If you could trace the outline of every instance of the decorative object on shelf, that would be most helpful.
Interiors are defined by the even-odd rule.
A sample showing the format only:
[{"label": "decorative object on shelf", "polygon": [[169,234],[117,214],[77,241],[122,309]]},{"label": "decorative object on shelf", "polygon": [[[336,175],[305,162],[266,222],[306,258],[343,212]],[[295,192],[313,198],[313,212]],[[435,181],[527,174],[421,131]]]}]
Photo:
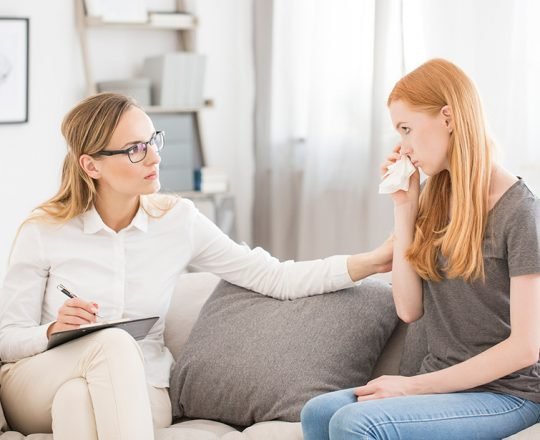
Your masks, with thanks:
[{"label": "decorative object on shelf", "polygon": [[203,90],[206,57],[200,54],[185,52],[174,52],[154,57],[146,58],[143,67],[143,74],[152,80],[152,104],[156,105],[172,107],[181,107],[199,109],[204,105]]},{"label": "decorative object on shelf", "polygon": [[133,79],[103,81],[97,82],[97,92],[111,92],[120,93],[131,97],[135,99],[140,106],[150,106],[150,99],[151,81],[147,78],[131,78]]},{"label": "decorative object on shelf", "polygon": [[85,7],[87,16],[92,17],[100,17],[104,22],[125,23],[146,23],[148,20],[148,13],[145,1],[143,0],[85,0]]},{"label": "decorative object on shelf", "polygon": [[29,93],[28,88],[29,66],[29,18],[0,17],[0,124],[24,123],[28,121],[28,111]]}]

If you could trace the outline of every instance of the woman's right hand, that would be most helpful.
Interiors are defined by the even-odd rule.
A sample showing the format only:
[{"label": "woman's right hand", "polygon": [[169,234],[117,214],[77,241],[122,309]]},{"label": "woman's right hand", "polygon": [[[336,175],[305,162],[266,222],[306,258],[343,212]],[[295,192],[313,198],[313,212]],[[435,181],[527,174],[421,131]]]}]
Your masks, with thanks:
[{"label": "woman's right hand", "polygon": [[[404,205],[413,205],[418,206],[418,202],[420,191],[420,178],[418,168],[411,176],[409,182],[409,191],[400,190],[393,193],[391,195],[395,206]],[[402,157],[401,150],[401,145],[397,145],[393,150],[391,154],[387,157],[385,162],[380,166],[381,176],[384,176],[387,172],[389,166],[397,162]]]},{"label": "woman's right hand", "polygon": [[48,327],[47,336],[49,338],[51,334],[60,331],[78,329],[80,325],[94,323],[96,322],[96,314],[98,310],[98,305],[95,303],[86,301],[77,297],[75,298],[71,298],[65,301],[58,311],[57,320]]}]

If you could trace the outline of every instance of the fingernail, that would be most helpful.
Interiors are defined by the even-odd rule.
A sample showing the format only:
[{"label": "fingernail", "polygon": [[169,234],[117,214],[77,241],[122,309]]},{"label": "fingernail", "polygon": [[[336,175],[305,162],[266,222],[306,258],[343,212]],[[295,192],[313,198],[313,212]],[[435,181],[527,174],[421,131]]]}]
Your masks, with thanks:
[{"label": "fingernail", "polygon": [[96,307],[92,307],[91,310],[92,313],[96,314],[98,310]]}]

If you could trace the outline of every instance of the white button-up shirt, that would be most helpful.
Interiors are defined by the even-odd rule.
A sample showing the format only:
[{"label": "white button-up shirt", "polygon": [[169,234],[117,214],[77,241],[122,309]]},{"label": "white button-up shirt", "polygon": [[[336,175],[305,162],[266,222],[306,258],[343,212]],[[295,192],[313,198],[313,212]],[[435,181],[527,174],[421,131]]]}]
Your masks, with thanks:
[{"label": "white button-up shirt", "polygon": [[336,256],[309,262],[280,262],[261,248],[252,249],[234,242],[198,211],[190,200],[180,199],[176,205],[160,218],[151,216],[141,207],[129,226],[117,233],[104,223],[94,208],[63,224],[53,224],[41,221],[29,221],[22,227],[14,244],[0,299],[0,358],[4,362],[11,362],[45,351],[47,344],[47,328],[56,319],[58,310],[67,298],[55,287],[60,283],[79,297],[99,304],[99,314],[106,319],[133,318],[156,315],[160,317],[145,339],[138,341],[144,354],[148,382],[155,387],[167,387],[173,358],[163,341],[165,317],[178,276],[189,266],[195,270],[211,272],[230,282],[279,299],[292,299],[340,289],[353,285],[347,270],[347,256]]}]

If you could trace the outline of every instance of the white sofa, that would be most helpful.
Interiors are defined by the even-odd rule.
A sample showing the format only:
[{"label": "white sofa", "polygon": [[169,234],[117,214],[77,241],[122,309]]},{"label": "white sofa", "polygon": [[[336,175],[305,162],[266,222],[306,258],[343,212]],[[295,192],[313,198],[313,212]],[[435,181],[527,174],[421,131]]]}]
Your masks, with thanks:
[{"label": "white sofa", "polygon": [[[169,428],[161,429],[156,432],[156,440],[299,440],[303,440],[300,424],[287,422],[273,421],[258,423],[247,428],[242,432],[222,423],[208,420],[191,420],[173,425]],[[212,274],[185,274],[179,280],[166,321],[165,341],[176,359],[186,341],[203,304],[212,292],[219,279]],[[407,326],[400,324],[386,346],[373,373],[374,377],[384,374],[397,374]],[[52,434],[33,434],[26,437],[17,432],[9,431],[0,435],[0,440],[53,440]],[[514,440],[540,440],[540,423],[508,439]],[[4,430],[8,429],[2,414],[0,412],[0,427]]]}]

